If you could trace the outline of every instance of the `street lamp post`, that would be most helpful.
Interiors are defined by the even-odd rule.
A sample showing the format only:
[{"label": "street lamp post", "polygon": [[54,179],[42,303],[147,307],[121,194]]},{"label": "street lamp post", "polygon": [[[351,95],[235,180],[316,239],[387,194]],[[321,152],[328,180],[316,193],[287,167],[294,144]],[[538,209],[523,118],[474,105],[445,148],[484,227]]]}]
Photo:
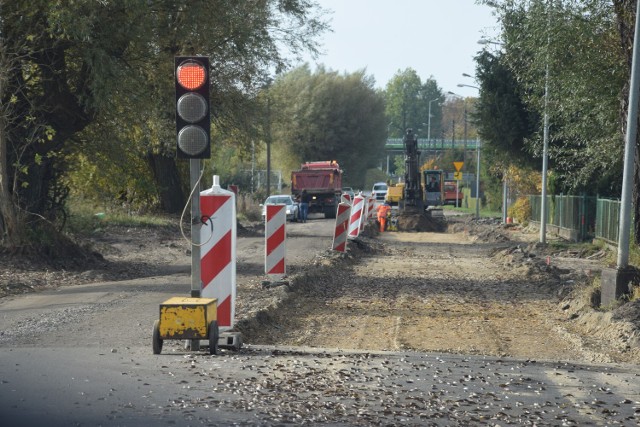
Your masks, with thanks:
[{"label": "street lamp post", "polygon": [[540,233],[539,240],[541,244],[546,244],[547,201],[547,187],[549,135],[549,80],[550,76],[549,65],[549,59],[550,33],[551,17],[549,9],[547,9],[547,48],[544,83],[544,102],[543,125],[543,147],[542,170],[542,178],[540,224]]},{"label": "street lamp post", "polygon": [[[452,120],[452,148],[454,148],[455,144],[455,120]],[[460,95],[451,91],[448,91],[448,94],[452,95],[459,98],[463,100],[464,109],[465,107],[466,109],[466,103],[464,103],[464,97],[463,97]]]},{"label": "street lamp post", "polygon": [[[388,152],[387,151],[386,161],[386,165],[387,175],[389,175],[390,165],[390,156]],[[390,122],[388,125],[387,130],[387,139],[389,139],[390,128],[393,123],[394,122]]]},{"label": "street lamp post", "polygon": [[[477,137],[476,142],[477,159],[476,172],[476,219],[480,219],[480,146],[481,142]],[[469,87],[480,91],[480,88],[476,86],[465,84],[457,84],[458,87]],[[465,77],[473,77],[466,73],[461,74]],[[465,104],[465,127],[466,125],[466,102]],[[452,92],[448,92],[453,95],[460,96]],[[466,143],[466,135],[465,137],[465,145]],[[466,133],[466,127],[465,129],[465,135]]]},{"label": "street lamp post", "polygon": [[477,149],[477,155],[476,178],[476,219],[478,220],[480,217],[480,160],[480,139],[477,139],[476,147]]},{"label": "street lamp post", "polygon": [[435,98],[437,99],[430,100],[428,103],[428,133],[427,138],[429,145],[430,143],[431,123],[431,106],[432,102],[439,100],[439,98]]}]

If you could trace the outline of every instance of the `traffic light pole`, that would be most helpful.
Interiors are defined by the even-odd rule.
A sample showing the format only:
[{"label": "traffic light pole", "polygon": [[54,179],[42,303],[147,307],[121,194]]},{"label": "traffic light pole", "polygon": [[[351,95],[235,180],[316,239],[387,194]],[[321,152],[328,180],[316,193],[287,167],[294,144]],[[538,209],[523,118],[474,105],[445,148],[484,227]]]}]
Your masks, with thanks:
[{"label": "traffic light pole", "polygon": [[201,159],[190,159],[190,188],[193,189],[193,197],[191,203],[191,239],[192,243],[191,254],[191,297],[200,297],[201,287],[201,261],[200,234],[201,230],[200,207],[200,187],[199,182],[201,163]]}]

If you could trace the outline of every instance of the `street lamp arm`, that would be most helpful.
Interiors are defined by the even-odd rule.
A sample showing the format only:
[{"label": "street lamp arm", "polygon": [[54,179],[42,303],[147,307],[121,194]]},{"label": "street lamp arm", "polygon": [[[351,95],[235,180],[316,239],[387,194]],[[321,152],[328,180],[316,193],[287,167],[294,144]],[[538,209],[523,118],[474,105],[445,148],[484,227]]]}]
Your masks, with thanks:
[{"label": "street lamp arm", "polygon": [[480,90],[480,88],[476,86],[465,84],[457,84],[458,87],[467,87],[474,88]]},{"label": "street lamp arm", "polygon": [[486,45],[491,44],[500,46],[504,46],[504,43],[496,41],[493,41],[485,38],[481,38],[477,43],[481,45]]}]

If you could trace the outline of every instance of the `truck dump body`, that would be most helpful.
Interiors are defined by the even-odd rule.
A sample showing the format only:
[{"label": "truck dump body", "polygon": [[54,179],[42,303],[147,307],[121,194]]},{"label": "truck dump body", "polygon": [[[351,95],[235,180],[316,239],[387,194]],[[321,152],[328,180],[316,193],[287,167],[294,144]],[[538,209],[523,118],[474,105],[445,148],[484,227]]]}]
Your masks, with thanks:
[{"label": "truck dump body", "polygon": [[291,181],[292,195],[298,198],[303,189],[310,195],[312,199],[309,205],[309,212],[315,212],[324,213],[326,218],[334,218],[342,190],[342,173],[337,162],[333,161],[322,161],[318,162],[307,162],[301,165],[300,169],[292,172]]}]

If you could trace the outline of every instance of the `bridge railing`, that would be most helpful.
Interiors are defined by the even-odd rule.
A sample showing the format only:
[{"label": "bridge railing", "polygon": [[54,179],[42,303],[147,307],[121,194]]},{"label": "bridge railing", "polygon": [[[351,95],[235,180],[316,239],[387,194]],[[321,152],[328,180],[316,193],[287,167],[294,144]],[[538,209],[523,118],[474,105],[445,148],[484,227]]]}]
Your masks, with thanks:
[{"label": "bridge railing", "polygon": [[[476,139],[458,140],[453,140],[433,139],[429,140],[425,138],[418,138],[418,148],[421,150],[429,149],[434,150],[450,149],[454,148],[459,149],[476,149],[478,145],[478,141]],[[403,138],[388,138],[385,144],[385,150],[393,150],[404,151]]]}]

